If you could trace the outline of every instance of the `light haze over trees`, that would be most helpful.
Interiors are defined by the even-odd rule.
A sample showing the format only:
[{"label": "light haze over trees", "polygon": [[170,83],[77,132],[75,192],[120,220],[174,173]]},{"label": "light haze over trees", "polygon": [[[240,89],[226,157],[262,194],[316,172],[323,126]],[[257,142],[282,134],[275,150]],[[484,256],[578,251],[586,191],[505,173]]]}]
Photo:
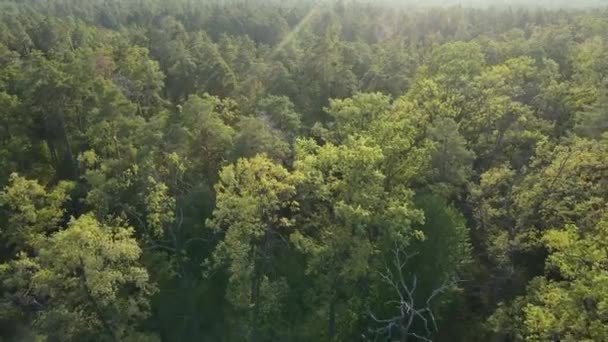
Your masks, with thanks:
[{"label": "light haze over trees", "polygon": [[608,337],[608,12],[606,1],[482,1],[368,2],[364,1],[0,0],[0,341],[514,341],[606,341]]}]

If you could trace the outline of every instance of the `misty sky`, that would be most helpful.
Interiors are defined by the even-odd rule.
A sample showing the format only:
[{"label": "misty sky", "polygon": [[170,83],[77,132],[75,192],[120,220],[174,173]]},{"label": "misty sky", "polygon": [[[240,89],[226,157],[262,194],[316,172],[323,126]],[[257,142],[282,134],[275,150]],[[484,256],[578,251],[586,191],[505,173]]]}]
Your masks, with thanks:
[{"label": "misty sky", "polygon": [[423,6],[431,6],[444,5],[449,6],[453,5],[476,6],[486,7],[489,6],[521,6],[544,7],[597,7],[603,7],[608,6],[608,0],[526,0],[386,0],[390,3],[393,4]]}]

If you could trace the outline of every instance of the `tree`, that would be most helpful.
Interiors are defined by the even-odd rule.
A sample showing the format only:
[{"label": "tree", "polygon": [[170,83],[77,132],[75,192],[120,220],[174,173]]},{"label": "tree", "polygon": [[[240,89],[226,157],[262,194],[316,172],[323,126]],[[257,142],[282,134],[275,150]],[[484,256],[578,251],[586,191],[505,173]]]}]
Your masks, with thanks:
[{"label": "tree", "polygon": [[64,204],[70,200],[69,193],[75,185],[69,182],[61,182],[53,189],[48,191],[36,181],[26,179],[14,173],[10,175],[9,183],[0,194],[0,206],[3,210],[1,215],[2,223],[0,233],[6,244],[5,248],[9,248],[10,252],[5,254],[12,256],[20,251],[31,250],[46,234],[53,233],[64,218],[65,212]]},{"label": "tree", "polygon": [[320,36],[310,36],[311,42],[305,46],[305,52],[309,57],[304,62],[301,75],[296,83],[304,85],[306,100],[311,101],[305,105],[314,107],[308,109],[307,113],[311,114],[310,118],[313,124],[315,119],[322,122],[323,116],[310,110],[313,108],[319,109],[327,105],[329,98],[343,98],[352,95],[358,88],[358,80],[346,63],[343,54],[343,45],[339,38],[340,28],[338,24],[332,22]]},{"label": "tree", "polygon": [[[481,341],[504,340],[605,340],[600,296],[602,267],[569,275],[552,258],[583,246],[597,255],[591,236],[605,216],[608,200],[606,81],[608,74],[607,12],[598,8],[602,0],[538,2],[536,7],[481,6],[484,0],[469,0],[469,6],[438,7],[438,0],[416,9],[393,0],[380,4],[354,1],[278,0],[218,1],[164,0],[25,0],[0,2],[0,312],[0,335],[7,340],[111,340],[161,340],[351,341],[392,338]],[[492,330],[482,324],[502,301],[500,312],[511,315]],[[572,244],[558,251],[554,229],[569,226],[567,238]],[[599,10],[564,9],[590,3]],[[162,290],[153,295],[152,284]]]},{"label": "tree", "polygon": [[280,130],[273,128],[267,117],[262,116],[260,117],[242,117],[238,124],[238,132],[235,137],[234,152],[234,157],[252,157],[261,153],[265,154],[271,159],[276,161],[287,160],[291,153],[290,143],[286,140],[288,139]]},{"label": "tree", "polygon": [[137,105],[140,115],[150,117],[154,111],[159,109],[164,102],[160,96],[163,85],[164,75],[160,69],[158,63],[148,57],[148,50],[144,48],[133,46],[127,46],[122,49],[115,50],[116,70],[114,74],[114,81],[126,97]]},{"label": "tree", "polygon": [[423,173],[428,167],[432,145],[426,134],[430,120],[423,112],[416,109],[414,104],[404,97],[391,101],[390,97],[379,93],[366,94],[360,93],[350,98],[342,100],[336,99],[332,100],[326,110],[333,121],[328,124],[330,129],[329,140],[339,144],[350,139],[361,135],[372,141],[382,150],[383,158],[382,172],[386,176],[385,181],[388,187],[407,187],[411,185],[416,175]]},{"label": "tree", "polygon": [[431,116],[431,121],[438,115],[456,118],[457,122],[465,115],[474,110],[478,95],[474,87],[473,79],[483,71],[485,61],[479,44],[472,42],[453,42],[441,46],[434,50],[429,62],[420,68],[407,95],[409,99],[416,101],[418,106],[425,108],[426,114]]},{"label": "tree", "polygon": [[545,248],[542,238],[546,231],[572,223],[583,229],[592,229],[602,217],[606,201],[603,183],[606,176],[602,166],[605,162],[605,142],[574,138],[568,145],[555,146],[549,143],[540,144],[536,152],[535,160],[524,175],[505,165],[491,169],[483,174],[479,185],[472,190],[471,198],[474,202],[474,216],[481,233],[478,238],[484,245],[484,252],[494,270],[490,280],[492,290],[488,297],[511,299],[523,290],[530,279],[542,273],[544,262]]},{"label": "tree", "polygon": [[45,59],[41,53],[34,52],[24,69],[25,76],[19,85],[27,100],[24,104],[32,118],[32,122],[36,125],[32,127],[39,139],[46,145],[47,153],[42,155],[54,169],[57,177],[62,179],[75,177],[75,158],[73,148],[68,129],[68,110],[71,97],[71,89],[69,85],[69,76],[61,70],[61,63]]},{"label": "tree", "polygon": [[[393,38],[377,44],[373,45],[375,53],[371,58],[362,65],[366,70],[362,72],[361,87],[362,91],[369,92],[380,92],[397,97],[403,95],[410,86],[413,80],[415,70],[417,65],[416,56],[405,47],[406,43],[402,40],[397,38]],[[356,50],[348,55],[358,56],[365,47],[356,46]]]},{"label": "tree", "polygon": [[28,333],[24,326],[29,324],[35,311],[35,301],[28,297],[29,275],[33,266],[25,260],[20,267],[16,267],[19,259],[35,252],[38,245],[43,242],[47,235],[56,232],[63,221],[69,201],[69,193],[75,184],[62,182],[52,189],[47,189],[35,181],[26,179],[16,174],[11,174],[8,184],[0,193],[0,236],[4,244],[0,257],[0,288],[3,294],[0,298],[0,325],[7,335],[17,338],[23,333]]},{"label": "tree", "polygon": [[216,44],[203,32],[185,33],[182,40],[168,42],[169,48],[167,60],[167,90],[170,97],[174,102],[178,103],[186,99],[191,95],[200,92],[206,92],[218,96],[226,96],[234,89],[236,81],[235,75],[220,53]]},{"label": "tree", "polygon": [[30,163],[30,159],[25,157],[29,154],[28,138],[25,125],[22,119],[18,118],[15,114],[18,110],[19,106],[19,98],[13,95],[10,95],[3,91],[0,91],[0,127],[0,133],[3,137],[0,141],[0,146],[2,146],[2,152],[0,152],[0,168],[2,171],[1,177],[7,180],[11,172],[20,171],[29,167],[25,167]]},{"label": "tree", "polygon": [[[411,284],[407,283],[409,277],[404,274],[404,269],[407,265],[410,256],[406,254],[396,246],[393,252],[393,258],[392,262],[385,272],[380,273],[380,276],[386,284],[392,288],[395,292],[397,299],[388,302],[396,307],[398,314],[392,318],[384,319],[379,319],[371,311],[369,314],[375,323],[382,326],[376,329],[371,329],[375,336],[386,336],[388,340],[393,340],[394,335],[399,336],[399,341],[407,342],[412,336],[415,340],[430,341],[432,334],[438,331],[437,321],[432,307],[434,298],[454,288],[457,282],[456,279],[447,279],[442,284],[435,288],[429,296],[420,303],[416,301],[418,285],[418,279],[417,275],[413,274]],[[417,333],[414,328],[418,320],[423,327],[423,333]]]},{"label": "tree", "polygon": [[296,112],[293,104],[288,97],[270,95],[260,100],[256,107],[256,112],[257,116],[268,122],[270,126],[283,135],[285,140],[289,142],[293,141],[300,131],[301,123],[300,114]]},{"label": "tree", "polygon": [[32,143],[28,141],[28,127],[30,124],[27,119],[22,116],[15,115],[19,110],[21,102],[17,96],[10,93],[9,86],[19,74],[19,55],[0,42],[0,109],[0,136],[3,136],[0,140],[0,179],[8,179],[10,173],[17,171],[25,172],[25,169],[33,169],[34,167],[29,157],[32,149],[31,147]]},{"label": "tree", "polygon": [[434,144],[431,154],[431,168],[430,183],[440,191],[447,191],[448,195],[454,192],[458,193],[467,182],[472,172],[472,166],[474,159],[474,153],[468,150],[466,139],[460,134],[458,125],[452,118],[439,118],[431,126],[428,133]]},{"label": "tree", "polygon": [[533,153],[533,147],[541,140],[548,130],[548,124],[534,115],[534,112],[525,97],[533,96],[534,92],[532,80],[538,72],[532,59],[523,57],[509,60],[503,64],[491,67],[476,78],[479,95],[479,107],[465,118],[461,127],[468,140],[472,141],[473,149],[477,156],[477,164],[483,168],[500,161],[495,156],[505,158],[517,168],[526,163]]},{"label": "tree", "polygon": [[587,109],[576,114],[576,124],[574,129],[577,134],[583,137],[596,138],[600,138],[608,129],[608,81],[607,81],[597,100],[593,105],[588,107]]},{"label": "tree", "polygon": [[462,303],[457,300],[460,294],[461,280],[471,275],[472,251],[464,216],[451,206],[440,195],[429,194],[417,194],[414,200],[416,207],[424,212],[424,223],[413,224],[413,228],[423,233],[424,239],[413,239],[406,247],[396,244],[385,253],[383,265],[377,267],[380,291],[376,294],[375,306],[370,308],[370,321],[369,326],[371,334],[365,334],[370,338],[376,338],[387,335],[394,338],[421,340],[440,339],[450,335],[450,331],[458,328],[462,321],[451,316],[451,310],[457,310]]},{"label": "tree", "polygon": [[217,266],[226,266],[229,275],[227,297],[240,316],[235,324],[235,338],[246,338],[251,341],[266,340],[270,338],[269,314],[276,313],[285,285],[281,274],[276,272],[282,251],[285,247],[285,242],[294,224],[292,213],[298,210],[298,203],[294,197],[300,175],[292,174],[281,166],[275,164],[264,155],[259,155],[249,159],[239,159],[235,165],[229,165],[223,168],[220,174],[220,179],[216,186],[217,202],[212,218],[206,225],[224,237],[215,248],[213,261]]},{"label": "tree", "polygon": [[188,157],[193,169],[204,174],[211,185],[216,178],[216,175],[234,144],[235,129],[229,124],[233,115],[228,102],[206,94],[201,97],[194,95],[190,96],[173,119],[169,134],[174,149],[184,156]]},{"label": "tree", "polygon": [[[590,230],[584,231],[574,225],[570,224],[559,230],[550,230],[544,235],[543,240],[550,252],[547,261],[545,276],[536,278],[530,283],[526,295],[519,298],[510,306],[503,306],[491,317],[490,324],[497,330],[510,333],[516,340],[537,341],[553,340],[572,341],[598,341],[608,338],[606,315],[607,285],[605,280],[608,276],[604,266],[608,259],[607,249],[608,233],[608,217],[604,216],[600,222]],[[511,320],[512,315],[519,319]]]},{"label": "tree", "polygon": [[132,338],[137,334],[137,326],[147,315],[149,295],[155,290],[149,282],[146,270],[139,265],[138,261],[141,251],[136,242],[131,236],[132,229],[119,226],[108,226],[101,224],[88,214],[70,222],[67,228],[52,235],[49,239],[38,246],[38,254],[32,258],[20,258],[9,266],[19,269],[26,267],[34,270],[31,275],[32,296],[41,307],[34,324],[40,333],[52,339],[73,340],[87,340],[100,338],[104,340],[113,341]]},{"label": "tree", "polygon": [[329,340],[347,339],[363,317],[366,293],[354,284],[369,282],[370,274],[386,249],[386,245],[401,244],[406,245],[417,233],[411,228],[412,223],[421,220],[421,213],[412,207],[412,192],[402,187],[392,189],[386,186],[383,168],[384,157],[381,150],[372,140],[365,137],[350,137],[341,145],[326,144],[322,147],[309,140],[300,140],[296,147],[295,169],[306,177],[301,184],[299,192],[300,212],[297,219],[302,228],[291,235],[291,242],[308,257],[306,272],[314,278],[314,303],[322,309],[315,310],[315,321],[326,321],[326,332],[315,336]]}]

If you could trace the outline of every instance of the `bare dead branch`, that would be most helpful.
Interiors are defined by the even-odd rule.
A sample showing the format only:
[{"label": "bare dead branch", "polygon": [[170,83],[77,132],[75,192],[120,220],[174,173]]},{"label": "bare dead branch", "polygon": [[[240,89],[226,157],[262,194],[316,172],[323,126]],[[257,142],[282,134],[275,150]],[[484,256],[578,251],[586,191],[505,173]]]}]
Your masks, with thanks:
[{"label": "bare dead branch", "polygon": [[[422,341],[431,341],[431,337],[433,333],[438,331],[436,319],[432,309],[432,302],[436,297],[452,288],[459,281],[454,277],[449,277],[443,281],[443,283],[432,291],[428,297],[420,303],[416,303],[415,296],[418,286],[418,278],[416,274],[412,274],[406,277],[404,272],[407,262],[414,256],[408,254],[398,247],[396,245],[392,252],[393,261],[389,263],[392,267],[387,267],[385,272],[378,272],[381,280],[395,290],[398,299],[388,300],[386,304],[396,305],[400,313],[393,317],[385,319],[381,319],[374,315],[372,311],[368,309],[368,314],[374,322],[383,325],[375,330],[369,330],[375,333],[375,341],[381,335],[392,339],[393,331],[396,330],[400,332],[402,338],[405,336],[410,336]],[[410,331],[415,321],[420,321],[424,328],[426,335],[423,336],[418,333]],[[411,283],[408,285],[408,280],[411,276]]]}]

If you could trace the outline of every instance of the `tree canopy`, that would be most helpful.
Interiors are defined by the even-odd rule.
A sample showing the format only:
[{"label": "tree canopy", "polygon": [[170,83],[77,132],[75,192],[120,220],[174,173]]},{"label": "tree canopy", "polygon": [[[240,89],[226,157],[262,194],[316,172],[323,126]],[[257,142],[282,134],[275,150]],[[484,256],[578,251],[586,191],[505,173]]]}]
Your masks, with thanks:
[{"label": "tree canopy", "polygon": [[433,0],[424,4],[355,1],[25,0],[0,0],[0,341],[513,341],[608,341],[608,68],[608,8],[598,2],[508,5],[478,1],[446,7]]}]

